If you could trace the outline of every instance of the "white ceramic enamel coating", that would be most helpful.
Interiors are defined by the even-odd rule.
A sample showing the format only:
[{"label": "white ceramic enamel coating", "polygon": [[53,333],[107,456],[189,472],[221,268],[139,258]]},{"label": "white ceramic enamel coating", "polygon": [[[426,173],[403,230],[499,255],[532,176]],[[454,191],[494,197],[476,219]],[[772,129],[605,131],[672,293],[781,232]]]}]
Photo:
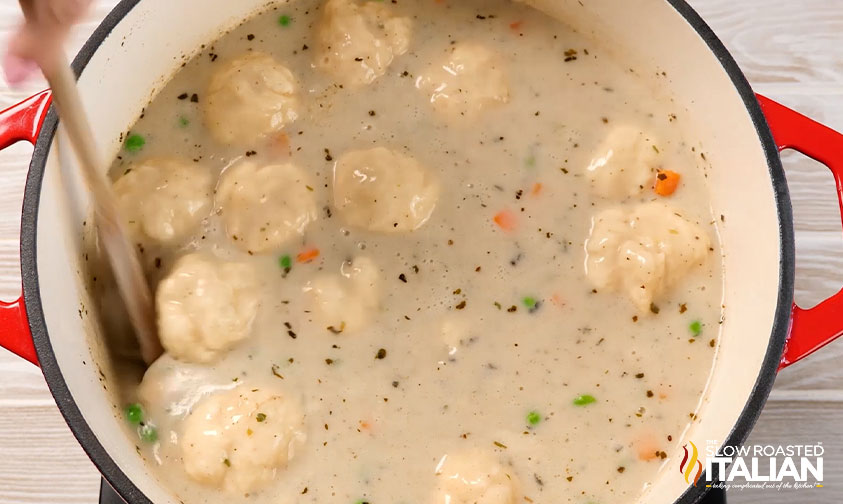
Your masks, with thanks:
[{"label": "white ceramic enamel coating", "polygon": [[[720,228],[725,258],[725,320],[715,368],[698,421],[694,423],[687,437],[702,449],[710,439],[722,443],[737,421],[757,379],[771,333],[779,286],[779,231],[774,192],[763,149],[749,115],[729,77],[707,45],[678,12],[664,0],[592,0],[581,5],[577,0],[534,0],[529,2],[595,39],[642,71],[666,72],[671,93],[684,116],[691,120],[712,168],[709,179],[714,215],[724,214],[726,221]],[[77,180],[60,170],[60,138],[54,142],[47,161],[37,222],[37,267],[45,321],[60,370],[86,422],[115,463],[149,499],[157,503],[176,503],[144,466],[122,424],[122,415],[108,382],[112,375],[103,349],[97,343],[94,307],[84,290],[81,239],[88,201]],[[81,93],[92,122],[105,168],[121,146],[121,133],[132,124],[155,91],[197,50],[265,4],[267,0],[179,0],[144,0],[131,9],[96,51],[80,78]],[[660,477],[641,498],[641,503],[673,503],[688,487],[678,470],[682,449],[665,458]]]}]

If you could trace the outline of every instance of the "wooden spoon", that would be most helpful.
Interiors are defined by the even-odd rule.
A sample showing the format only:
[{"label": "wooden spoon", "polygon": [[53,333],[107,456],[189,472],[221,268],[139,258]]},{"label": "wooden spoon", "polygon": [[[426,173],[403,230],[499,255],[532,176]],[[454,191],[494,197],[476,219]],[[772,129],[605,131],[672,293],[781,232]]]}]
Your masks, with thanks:
[{"label": "wooden spoon", "polygon": [[124,222],[119,213],[116,198],[100,166],[100,158],[97,152],[89,122],[82,106],[81,100],[71,68],[63,56],[57,59],[54,68],[42,70],[52,89],[53,101],[57,106],[62,125],[66,131],[78,159],[81,170],[92,197],[96,225],[119,290],[125,304],[140,346],[141,356],[148,366],[164,353],[158,337],[152,295],[135,248],[129,240]]},{"label": "wooden spoon", "polygon": [[[78,160],[85,181],[90,191],[94,209],[94,219],[117,285],[138,339],[142,359],[148,366],[164,353],[158,337],[152,295],[135,249],[128,238],[124,222],[119,213],[116,199],[101,167],[101,159],[97,151],[89,121],[84,110],[73,73],[63,54],[51,55],[51,63],[41,70],[52,88],[53,100],[61,118],[61,124],[67,133]],[[26,18],[31,21],[37,14],[32,0],[21,0],[21,5]]]}]

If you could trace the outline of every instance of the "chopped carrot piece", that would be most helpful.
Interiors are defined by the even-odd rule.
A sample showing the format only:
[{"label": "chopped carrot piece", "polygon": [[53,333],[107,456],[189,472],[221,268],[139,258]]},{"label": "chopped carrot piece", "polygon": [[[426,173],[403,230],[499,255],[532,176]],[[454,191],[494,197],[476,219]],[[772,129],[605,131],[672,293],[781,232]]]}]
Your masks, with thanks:
[{"label": "chopped carrot piece", "polygon": [[[272,157],[289,157],[292,153],[291,145],[289,136],[286,133],[282,132],[270,138],[266,145]],[[257,151],[248,151],[246,154],[247,157],[257,154]]]},{"label": "chopped carrot piece", "polygon": [[516,31],[520,29],[523,23],[523,21],[517,21],[510,23],[509,28],[515,31]]},{"label": "chopped carrot piece", "polygon": [[635,441],[636,451],[639,459],[645,461],[653,460],[659,457],[660,448],[657,441],[653,435],[647,435]]},{"label": "chopped carrot piece", "polygon": [[506,231],[513,231],[516,226],[516,217],[511,211],[507,210],[502,210],[494,216],[493,220],[500,228]]},{"label": "chopped carrot piece", "polygon": [[289,137],[286,133],[283,132],[278,135],[277,139],[277,143],[282,149],[289,150],[290,146],[290,142]]},{"label": "chopped carrot piece", "polygon": [[659,196],[671,196],[676,190],[680,180],[680,176],[678,173],[668,170],[658,170],[654,190]]},{"label": "chopped carrot piece", "polygon": [[532,188],[531,193],[533,196],[537,196],[541,193],[543,189],[543,185],[540,183],[535,183]]},{"label": "chopped carrot piece", "polygon": [[318,248],[311,248],[303,251],[298,254],[296,258],[297,262],[301,263],[305,263],[310,262],[319,256],[320,252]]},{"label": "chopped carrot piece", "polygon": [[565,306],[565,302],[562,298],[558,293],[554,293],[551,298],[551,302],[556,306],[561,308]]},{"label": "chopped carrot piece", "polygon": [[359,423],[360,429],[363,430],[367,430],[371,429],[371,427],[370,423],[364,420],[360,420]]}]

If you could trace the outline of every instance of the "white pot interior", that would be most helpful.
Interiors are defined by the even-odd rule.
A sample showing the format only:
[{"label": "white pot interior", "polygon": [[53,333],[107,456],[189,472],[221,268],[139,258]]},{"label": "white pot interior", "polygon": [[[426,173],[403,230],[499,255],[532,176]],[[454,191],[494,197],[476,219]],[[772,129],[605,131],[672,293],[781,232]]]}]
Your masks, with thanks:
[{"label": "white pot interior", "polygon": [[[667,90],[694,125],[696,136],[711,166],[709,180],[713,214],[726,216],[719,227],[725,256],[725,317],[715,368],[700,416],[684,437],[702,448],[708,440],[724,441],[735,424],[756,382],[772,329],[779,282],[779,229],[773,188],[763,150],[747,110],[719,61],[685,19],[665,0],[594,0],[583,3],[573,0],[532,0],[528,1],[601,42],[642,69],[665,73]],[[146,469],[124,429],[121,408],[113,402],[110,370],[99,341],[93,302],[87,297],[82,276],[84,269],[81,241],[88,200],[66,168],[62,175],[55,141],[46,167],[37,222],[37,263],[44,317],[59,367],[73,398],[94,434],[114,461],[144,494],[157,503],[176,503]],[[121,147],[121,134],[134,122],[152,94],[201,46],[266,4],[266,0],[180,0],[146,0],[133,7],[95,51],[79,82],[103,159],[111,159]],[[678,472],[681,449],[664,460],[660,478],[642,497],[642,503],[670,503],[689,487]]]}]

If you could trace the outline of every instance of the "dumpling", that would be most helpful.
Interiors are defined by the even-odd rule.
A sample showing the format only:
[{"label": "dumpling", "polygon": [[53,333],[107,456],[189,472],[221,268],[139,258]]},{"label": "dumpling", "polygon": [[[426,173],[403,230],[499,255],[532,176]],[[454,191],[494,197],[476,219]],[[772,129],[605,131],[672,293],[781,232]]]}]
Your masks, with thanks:
[{"label": "dumpling", "polygon": [[341,156],[334,166],[333,191],[334,205],[342,219],[349,224],[374,231],[387,232],[401,232],[412,231],[423,225],[430,217],[438,201],[439,185],[434,176],[422,165],[414,159],[382,147],[367,150],[351,151]]},{"label": "dumpling", "polygon": [[230,494],[241,495],[259,490],[275,479],[278,472],[286,467],[306,439],[301,408],[297,402],[279,390],[242,385],[232,390],[212,395],[202,400],[185,420],[180,440],[182,459],[186,473],[195,480],[206,485],[222,489]]},{"label": "dumpling", "polygon": [[586,171],[593,193],[604,198],[619,200],[638,194],[652,185],[659,163],[657,147],[653,139],[649,134],[631,126],[621,126],[612,130],[597,149]]},{"label": "dumpling", "polygon": [[209,394],[232,389],[239,384],[226,376],[221,378],[212,366],[199,363],[190,363],[178,360],[168,353],[164,353],[149,366],[143,374],[143,378],[137,390],[138,396],[149,416],[157,421],[160,433],[170,426],[170,422],[186,417],[196,404]]},{"label": "dumpling", "polygon": [[316,203],[313,189],[305,172],[293,163],[262,165],[249,161],[241,161],[223,172],[216,192],[216,206],[222,217],[227,234],[238,247],[245,251],[258,253],[276,250],[295,237],[302,235],[309,223],[316,219]]},{"label": "dumpling", "polygon": [[340,83],[351,86],[368,84],[384,74],[394,58],[407,52],[411,35],[411,19],[393,15],[392,8],[383,2],[348,0],[329,0],[324,6],[322,20],[317,32],[317,65],[329,74]]},{"label": "dumpling", "polygon": [[591,232],[586,244],[586,275],[596,288],[624,292],[638,309],[643,312],[649,310],[652,302],[683,278],[688,272],[705,262],[711,241],[704,229],[684,217],[675,209],[658,201],[639,205],[630,210],[619,208],[605,210],[593,218]]},{"label": "dumpling", "polygon": [[258,282],[252,269],[248,264],[226,262],[200,254],[191,254],[182,257],[175,264],[171,272],[159,284],[156,291],[156,304],[159,334],[163,348],[175,358],[189,362],[211,362],[239,342],[249,336],[259,305]]},{"label": "dumpling", "polygon": [[476,43],[459,43],[448,48],[449,54],[443,62],[432,67],[415,81],[417,88],[430,95],[430,102],[437,111],[454,116],[471,116],[489,107],[507,103],[509,99],[509,87],[507,78],[498,55],[484,46]]},{"label": "dumpling", "polygon": [[149,239],[159,243],[172,243],[185,237],[195,230],[204,218],[211,213],[214,177],[208,169],[195,163],[175,158],[148,159],[133,166],[112,185],[122,215],[128,222],[129,230],[136,239],[142,241]]},{"label": "dumpling", "polygon": [[379,306],[379,295],[378,286],[379,270],[374,262],[366,257],[358,257],[350,262],[344,262],[340,269],[339,275],[327,273],[318,276],[307,283],[303,290],[306,295],[310,309],[317,323],[334,333],[351,333],[364,328],[376,314]]},{"label": "dumpling", "polygon": [[433,504],[514,504],[520,500],[520,486],[516,475],[503,467],[488,453],[476,451],[444,455],[435,469],[437,480],[436,492]]},{"label": "dumpling", "polygon": [[259,52],[250,52],[221,66],[211,77],[204,108],[205,123],[215,140],[223,144],[236,144],[242,146],[252,146],[265,137],[280,130],[297,119],[299,104],[296,95],[297,85],[293,74],[270,55]]}]

